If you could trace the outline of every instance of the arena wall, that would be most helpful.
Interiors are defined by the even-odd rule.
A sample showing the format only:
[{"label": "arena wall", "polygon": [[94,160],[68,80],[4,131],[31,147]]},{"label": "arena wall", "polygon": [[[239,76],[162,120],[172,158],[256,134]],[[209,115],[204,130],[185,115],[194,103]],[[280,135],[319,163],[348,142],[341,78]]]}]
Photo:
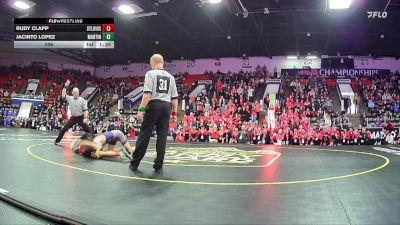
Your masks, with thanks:
[{"label": "arena wall", "polygon": [[15,65],[23,67],[24,66],[29,66],[33,62],[47,62],[49,69],[54,70],[71,69],[75,69],[83,71],[89,71],[92,75],[94,72],[94,67],[86,64],[63,56],[47,51],[40,49],[13,49],[13,42],[8,42],[2,41],[0,44],[0,65],[4,65],[8,66]]}]

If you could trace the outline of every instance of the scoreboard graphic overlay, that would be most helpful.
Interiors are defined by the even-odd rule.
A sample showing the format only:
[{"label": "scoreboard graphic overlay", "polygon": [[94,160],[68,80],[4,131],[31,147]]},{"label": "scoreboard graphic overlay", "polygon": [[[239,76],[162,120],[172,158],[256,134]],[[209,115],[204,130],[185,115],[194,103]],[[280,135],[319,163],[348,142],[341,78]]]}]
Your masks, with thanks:
[{"label": "scoreboard graphic overlay", "polygon": [[14,48],[72,48],[95,49],[107,49],[114,48],[115,29],[114,24],[114,18],[14,18],[14,29],[15,33]]}]

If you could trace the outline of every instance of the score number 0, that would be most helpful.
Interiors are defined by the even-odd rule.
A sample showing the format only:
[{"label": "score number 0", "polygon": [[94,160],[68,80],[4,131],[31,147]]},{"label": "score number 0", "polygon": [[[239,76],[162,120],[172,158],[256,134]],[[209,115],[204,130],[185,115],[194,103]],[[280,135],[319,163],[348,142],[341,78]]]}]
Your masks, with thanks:
[{"label": "score number 0", "polygon": [[114,28],[114,24],[103,24],[103,28],[102,26],[103,30],[103,32],[114,32],[115,26]]}]

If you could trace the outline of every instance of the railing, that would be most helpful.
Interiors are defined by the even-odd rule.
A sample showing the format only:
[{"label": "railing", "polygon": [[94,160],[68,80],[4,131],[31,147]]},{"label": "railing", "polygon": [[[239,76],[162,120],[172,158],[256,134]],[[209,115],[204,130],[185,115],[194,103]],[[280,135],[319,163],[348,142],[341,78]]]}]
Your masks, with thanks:
[{"label": "railing", "polygon": [[385,123],[393,122],[396,128],[400,126],[400,115],[396,116],[388,116],[384,115],[386,116],[375,116],[377,117],[368,116],[363,118],[365,122],[367,127],[376,128],[382,128]]},{"label": "railing", "polygon": [[42,96],[32,95],[16,94],[11,94],[11,98],[14,99],[20,99],[35,100],[44,100],[44,97]]}]

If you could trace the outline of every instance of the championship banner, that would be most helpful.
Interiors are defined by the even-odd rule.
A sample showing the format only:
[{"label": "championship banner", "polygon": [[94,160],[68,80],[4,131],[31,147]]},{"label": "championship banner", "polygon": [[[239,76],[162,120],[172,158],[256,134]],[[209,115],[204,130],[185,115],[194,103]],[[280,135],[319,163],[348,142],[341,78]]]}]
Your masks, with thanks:
[{"label": "championship banner", "polygon": [[390,73],[390,70],[384,69],[282,69],[280,74],[289,74],[290,76],[303,75],[325,76],[337,75],[340,76],[379,76],[386,75]]}]

